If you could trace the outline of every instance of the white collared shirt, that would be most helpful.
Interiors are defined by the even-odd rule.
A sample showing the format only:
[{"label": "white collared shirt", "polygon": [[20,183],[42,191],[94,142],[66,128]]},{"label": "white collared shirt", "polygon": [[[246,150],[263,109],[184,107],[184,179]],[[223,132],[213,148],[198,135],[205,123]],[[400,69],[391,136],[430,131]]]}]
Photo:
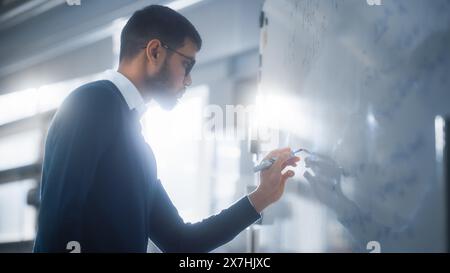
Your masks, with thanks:
[{"label": "white collared shirt", "polygon": [[112,82],[118,89],[121,93],[125,100],[130,110],[135,109],[140,117],[144,114],[147,109],[147,105],[146,105],[144,100],[135,85],[131,81],[118,71],[110,70],[106,70],[101,76],[100,80],[108,80]]}]

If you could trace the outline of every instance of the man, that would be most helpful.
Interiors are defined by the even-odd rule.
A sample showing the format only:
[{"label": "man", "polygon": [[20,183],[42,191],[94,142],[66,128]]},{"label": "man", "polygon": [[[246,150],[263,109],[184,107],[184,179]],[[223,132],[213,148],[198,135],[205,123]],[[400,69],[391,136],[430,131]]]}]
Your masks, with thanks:
[{"label": "man", "polygon": [[145,110],[145,104],[154,99],[167,110],[173,108],[191,81],[190,72],[195,62],[195,56],[201,47],[201,38],[192,24],[181,15],[166,7],[153,5],[136,12],[127,23],[121,34],[120,62],[118,71],[110,71],[104,80],[89,83],[78,88],[63,103],[54,118],[48,132],[45,148],[41,190],[41,205],[34,252],[66,252],[74,245],[82,252],[146,252],[149,237],[163,252],[207,252],[231,240],[241,231],[258,219],[262,210],[281,197],[286,180],[295,174],[291,171],[281,173],[287,165],[295,166],[299,158],[290,158],[290,148],[273,151],[268,156],[277,156],[278,160],[271,168],[261,173],[261,182],[258,188],[248,196],[242,198],[227,209],[198,223],[184,223],[158,179],[155,159],[151,149],[145,142],[141,133],[139,119]]}]

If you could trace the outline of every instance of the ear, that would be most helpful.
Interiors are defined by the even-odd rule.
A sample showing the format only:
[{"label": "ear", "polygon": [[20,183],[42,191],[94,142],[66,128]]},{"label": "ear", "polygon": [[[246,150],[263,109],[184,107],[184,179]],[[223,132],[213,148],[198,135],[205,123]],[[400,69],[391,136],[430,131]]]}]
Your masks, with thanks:
[{"label": "ear", "polygon": [[151,39],[147,44],[145,52],[146,52],[146,57],[149,62],[158,65],[164,58],[165,51],[163,50],[162,49],[161,42],[157,39]]}]

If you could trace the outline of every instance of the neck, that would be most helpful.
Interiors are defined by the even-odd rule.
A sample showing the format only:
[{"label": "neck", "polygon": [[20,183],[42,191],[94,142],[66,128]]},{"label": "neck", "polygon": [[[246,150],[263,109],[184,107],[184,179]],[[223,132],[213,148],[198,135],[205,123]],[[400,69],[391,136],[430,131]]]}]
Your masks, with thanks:
[{"label": "neck", "polygon": [[145,80],[144,79],[144,75],[139,71],[145,71],[142,69],[143,70],[133,68],[133,66],[132,65],[128,65],[120,64],[118,69],[117,71],[123,75],[133,83],[136,87],[139,92],[146,103],[150,102],[151,98],[149,95],[149,92],[145,92],[144,84]]}]

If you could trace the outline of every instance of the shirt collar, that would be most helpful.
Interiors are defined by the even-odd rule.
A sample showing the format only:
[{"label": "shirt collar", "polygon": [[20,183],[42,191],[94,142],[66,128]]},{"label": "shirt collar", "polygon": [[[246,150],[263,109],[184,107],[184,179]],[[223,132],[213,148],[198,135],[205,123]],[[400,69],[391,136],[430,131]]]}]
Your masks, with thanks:
[{"label": "shirt collar", "polygon": [[104,73],[103,78],[112,82],[118,89],[121,93],[125,100],[130,110],[135,109],[140,117],[144,114],[147,109],[145,102],[142,97],[138,90],[132,82],[126,77],[118,71],[108,70]]}]

